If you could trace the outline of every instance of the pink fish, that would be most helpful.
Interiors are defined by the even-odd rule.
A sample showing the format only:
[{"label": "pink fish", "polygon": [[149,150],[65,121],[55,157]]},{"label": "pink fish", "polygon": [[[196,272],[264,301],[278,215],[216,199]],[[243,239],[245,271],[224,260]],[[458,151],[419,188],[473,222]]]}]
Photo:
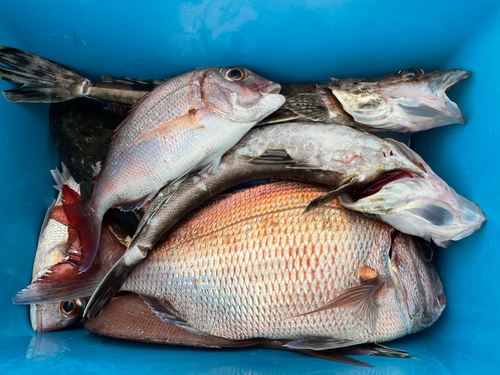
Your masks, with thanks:
[{"label": "pink fish", "polygon": [[258,122],[281,106],[286,99],[279,93],[280,85],[259,76],[244,68],[234,67],[225,69],[215,68],[198,69],[168,80],[138,102],[130,114],[117,130],[104,165],[96,179],[92,195],[89,200],[63,206],[70,223],[78,231],[82,249],[81,272],[88,269],[93,260],[98,246],[102,217],[109,208],[116,207],[126,210],[140,207],[157,193],[163,186],[176,180],[189,172],[202,169],[208,173],[215,173],[223,154],[238,142],[240,138]]}]

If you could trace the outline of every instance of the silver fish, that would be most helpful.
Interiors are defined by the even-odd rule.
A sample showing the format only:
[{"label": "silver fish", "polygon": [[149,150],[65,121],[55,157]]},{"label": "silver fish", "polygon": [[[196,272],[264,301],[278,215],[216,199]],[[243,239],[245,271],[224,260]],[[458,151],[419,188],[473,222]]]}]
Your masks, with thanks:
[{"label": "silver fish", "polygon": [[[350,208],[390,224],[400,231],[430,239],[441,245],[446,245],[449,240],[461,238],[475,231],[485,220],[484,214],[476,204],[463,198],[436,176],[429,167],[406,146],[396,141],[382,139],[346,126],[299,122],[275,125],[253,129],[223,157],[219,171],[214,175],[196,175],[175,186],[168,187],[162,190],[148,208],[126,252],[102,281],[87,305],[86,314],[94,317],[118,290],[131,271],[147,254],[161,237],[183,217],[208,199],[236,185],[260,179],[279,178],[319,183],[332,186],[333,191],[312,201],[308,209],[318,207],[341,195],[341,202]],[[444,208],[447,220],[438,222],[428,215],[435,211]],[[389,191],[392,195],[377,205],[377,194]],[[366,198],[352,203],[358,194],[363,194]],[[410,189],[411,184],[417,184],[420,189]],[[398,214],[390,210],[392,205]],[[399,188],[392,189],[393,184]]]}]

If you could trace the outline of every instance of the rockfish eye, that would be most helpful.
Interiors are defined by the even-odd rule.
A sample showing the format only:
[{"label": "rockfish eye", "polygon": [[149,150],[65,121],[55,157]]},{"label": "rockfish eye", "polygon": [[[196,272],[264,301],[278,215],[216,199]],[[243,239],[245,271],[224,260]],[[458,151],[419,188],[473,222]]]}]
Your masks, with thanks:
[{"label": "rockfish eye", "polygon": [[404,69],[399,71],[397,74],[398,75],[405,78],[410,78],[419,77],[423,75],[424,73],[424,71],[420,69],[412,68],[407,68],[409,69]]},{"label": "rockfish eye", "polygon": [[419,251],[421,256],[424,260],[427,263],[431,262],[431,261],[433,257],[433,250],[431,246],[428,242],[424,241],[420,241],[419,244]]},{"label": "rockfish eye", "polygon": [[233,68],[228,68],[223,74],[224,78],[230,81],[240,81],[247,77],[244,68],[235,67]]}]

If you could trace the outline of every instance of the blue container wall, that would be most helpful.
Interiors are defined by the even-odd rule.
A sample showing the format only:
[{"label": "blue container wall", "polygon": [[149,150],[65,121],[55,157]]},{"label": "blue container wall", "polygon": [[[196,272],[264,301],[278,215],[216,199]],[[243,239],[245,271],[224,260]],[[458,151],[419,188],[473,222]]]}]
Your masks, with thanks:
[{"label": "blue container wall", "polygon": [[[111,2],[73,1],[23,1],[0,2],[0,43],[29,51],[59,62],[91,78],[107,75],[143,78],[167,78],[197,67],[243,65],[277,82],[323,80],[332,77],[381,75],[414,65],[428,71],[455,68],[473,70],[473,76],[452,89],[450,95],[459,105],[468,121],[468,125],[453,125],[413,136],[413,145],[435,171],[461,194],[479,203],[489,220],[478,232],[436,254],[436,265],[442,277],[448,299],[447,308],[438,322],[429,329],[389,344],[409,351],[423,360],[402,360],[365,357],[361,359],[378,366],[374,369],[360,369],[285,352],[257,350],[197,350],[122,342],[89,335],[81,329],[37,335],[31,330],[27,307],[11,305],[13,295],[29,283],[39,229],[46,209],[55,195],[49,169],[58,166],[58,158],[48,124],[48,105],[11,104],[0,98],[0,140],[1,170],[0,199],[4,212],[0,219],[0,372],[31,373],[53,364],[58,371],[77,371],[81,374],[131,371],[172,373],[322,373],[339,372],[464,373],[494,371],[498,369],[500,294],[497,273],[500,255],[498,176],[500,158],[497,108],[500,97],[500,11],[498,1],[335,1],[244,1],[230,0],[187,2]],[[0,90],[12,88],[12,84],[0,81]]]}]

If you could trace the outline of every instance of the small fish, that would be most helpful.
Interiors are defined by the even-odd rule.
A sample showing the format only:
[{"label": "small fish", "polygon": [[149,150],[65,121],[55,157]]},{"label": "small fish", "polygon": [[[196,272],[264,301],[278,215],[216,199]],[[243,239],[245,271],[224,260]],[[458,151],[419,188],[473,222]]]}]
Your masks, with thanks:
[{"label": "small fish", "polygon": [[[383,131],[414,132],[455,123],[466,123],[457,105],[447,97],[446,91],[460,81],[469,77],[471,72],[457,69],[453,70],[425,73],[420,69],[411,68],[401,70],[395,74],[370,79],[360,78],[331,79],[325,82],[290,83],[282,85],[282,94],[287,98],[282,108],[259,123],[268,124],[293,120],[318,121],[353,126],[366,131]],[[129,105],[133,104],[164,81],[132,79],[128,78],[119,79],[103,76],[101,82],[93,82],[50,60],[10,47],[0,46],[0,61],[11,68],[0,66],[0,79],[21,83],[23,87],[3,92],[7,100],[14,102],[58,102],[85,96],[93,99]]]},{"label": "small fish", "polygon": [[458,69],[425,73],[420,69],[412,68],[401,70],[395,74],[371,79],[357,78],[333,79],[318,83],[314,86],[309,83],[283,85],[282,93],[287,99],[283,107],[262,122],[273,123],[299,119],[348,125],[369,131],[384,131],[415,132],[456,123],[465,124],[465,120],[458,106],[447,97],[446,91],[460,81],[469,77],[471,72]]},{"label": "small fish", "polygon": [[86,271],[91,264],[97,249],[102,218],[109,208],[118,207],[125,211],[140,207],[154,196],[165,185],[173,182],[190,172],[202,169],[208,173],[216,173],[222,155],[241,139],[243,135],[260,120],[280,107],[285,99],[279,93],[280,85],[259,76],[244,68],[235,67],[231,68],[205,68],[192,71],[166,81],[137,103],[131,113],[116,131],[105,162],[95,182],[91,198],[81,203],[62,205],[70,223],[79,233],[82,250],[82,260],[79,271]]},{"label": "small fish", "polygon": [[311,200],[328,191],[325,187],[291,182],[277,182],[253,187],[219,200],[198,212],[172,231],[130,275],[121,290],[140,294],[159,317],[195,333],[232,340],[242,340],[259,338],[292,340],[285,347],[303,350],[323,350],[374,342],[380,343],[419,331],[433,324],[445,308],[446,300],[439,277],[419,243],[410,236],[399,233],[385,224],[344,208],[336,200],[304,215],[303,210]]},{"label": "small fish", "polygon": [[308,355],[312,355],[316,353],[318,358],[365,367],[373,367],[365,363],[345,356],[348,355],[366,355],[399,358],[412,358],[407,352],[386,347],[379,344],[367,344],[316,352],[295,350],[285,347],[291,340],[282,340],[254,339],[236,341],[210,336],[196,334],[182,328],[170,322],[164,321],[154,314],[146,303],[136,293],[120,294],[111,300],[105,307],[102,313],[96,319],[85,319],[85,328],[93,333],[114,338],[159,344],[165,344],[209,348],[234,348],[251,347],[267,349],[275,349],[296,351]]},{"label": "small fish", "polygon": [[21,88],[3,91],[5,98],[12,102],[50,102],[55,103],[83,97],[128,105],[132,105],[159,85],[163,81],[131,79],[126,78],[120,79],[103,76],[101,82],[92,81],[55,62],[21,50],[6,46],[0,46],[0,62],[8,66],[0,66],[0,79],[23,84]]},{"label": "small fish", "polygon": [[[416,235],[445,246],[449,240],[462,238],[476,230],[486,219],[478,206],[457,194],[431,171],[422,159],[401,143],[387,139],[383,140],[377,137],[346,126],[299,122],[282,124],[252,129],[240,142],[223,157],[219,171],[214,175],[195,175],[174,186],[169,186],[160,191],[147,210],[126,252],[102,281],[86,307],[87,316],[94,317],[119,289],[132,270],[147,254],[161,237],[171,229],[178,221],[207,200],[224,191],[240,184],[256,180],[275,178],[318,183],[332,186],[332,191],[313,200],[308,206],[310,210],[329,203],[333,198],[341,196],[341,202],[350,208],[388,223],[404,233]],[[431,214],[440,208],[447,211],[439,211],[446,216],[446,221],[437,221]],[[376,203],[377,195],[387,191],[391,193],[379,207]],[[364,195],[364,200],[352,201],[359,193]],[[392,190],[393,184],[400,187]],[[412,184],[420,188],[411,189]]]}]

